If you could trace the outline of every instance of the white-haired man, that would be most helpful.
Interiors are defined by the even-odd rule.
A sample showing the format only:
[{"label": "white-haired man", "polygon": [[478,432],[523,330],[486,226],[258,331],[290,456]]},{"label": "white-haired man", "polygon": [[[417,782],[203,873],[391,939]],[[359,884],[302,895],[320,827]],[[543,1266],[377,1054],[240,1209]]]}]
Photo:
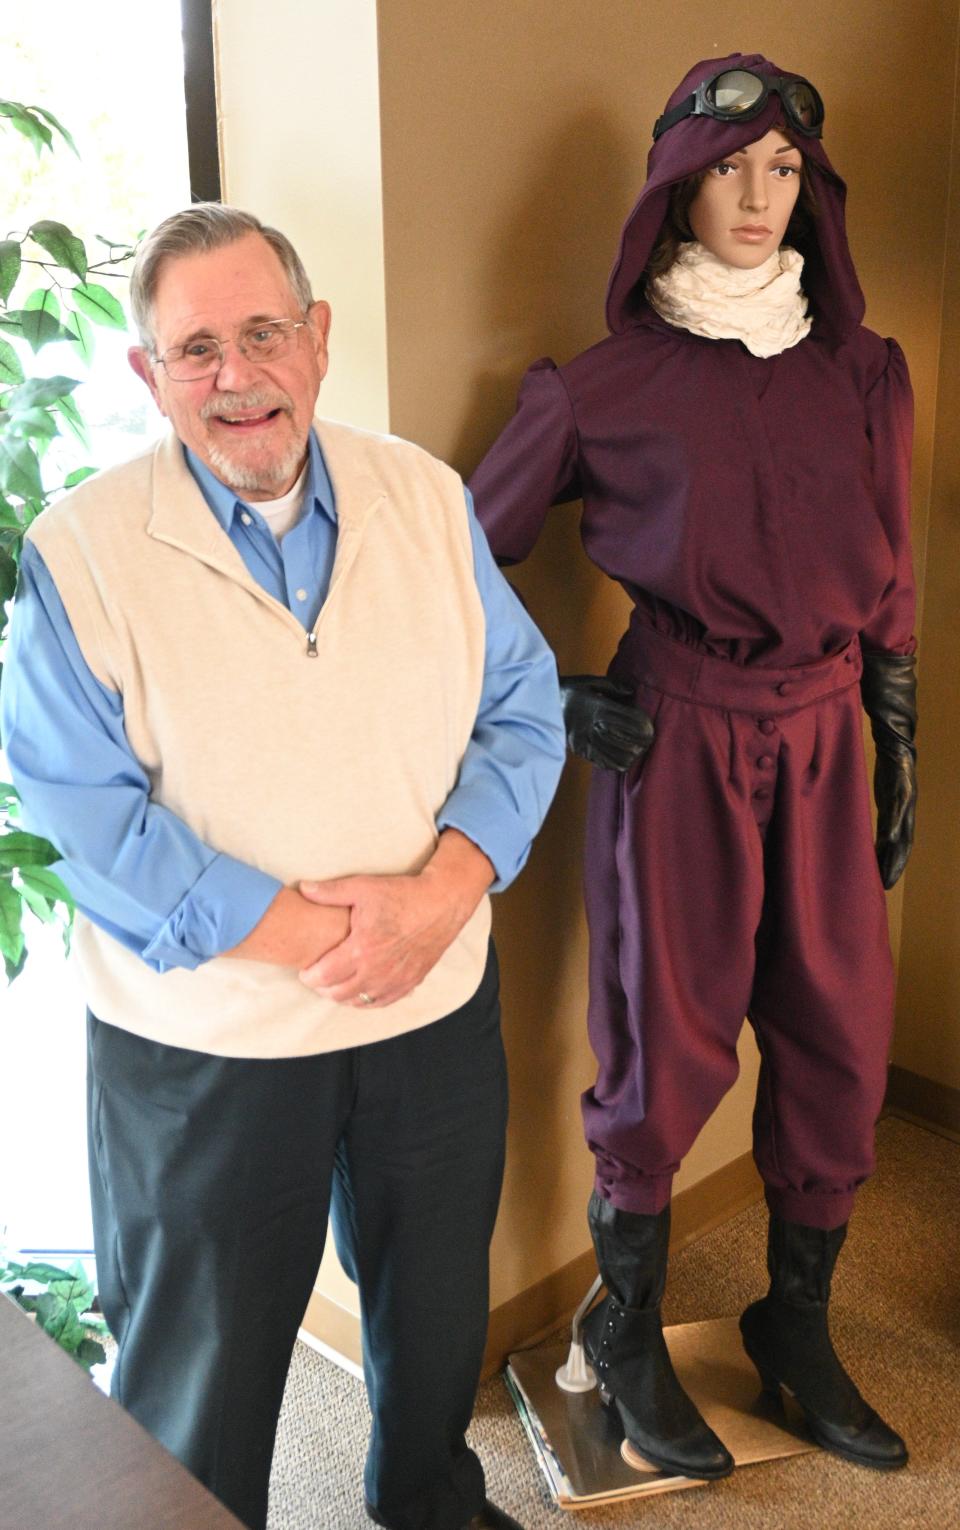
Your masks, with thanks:
[{"label": "white-haired man", "polygon": [[501,1181],[506,1099],[488,893],[520,870],[555,788],[565,748],[552,655],[495,568],[457,475],[413,445],[313,419],[331,322],[286,237],[239,210],[202,204],[170,217],[141,244],[131,286],[141,341],[129,358],[172,428],[154,449],[78,487],[33,525],[25,549],[4,690],[4,741],[29,826],[58,844],[60,871],[79,904],[76,947],[88,999],[91,1175],[101,1302],[118,1344],[114,1394],[251,1528],[265,1525],[270,1460],[289,1357],[321,1257],[330,1202],[339,1252],[361,1291],[366,1374],[374,1422],[364,1484],[370,1517],[397,1530],[458,1530],[516,1523],[486,1500],[482,1467],[465,1442],[486,1330],[488,1249]]}]

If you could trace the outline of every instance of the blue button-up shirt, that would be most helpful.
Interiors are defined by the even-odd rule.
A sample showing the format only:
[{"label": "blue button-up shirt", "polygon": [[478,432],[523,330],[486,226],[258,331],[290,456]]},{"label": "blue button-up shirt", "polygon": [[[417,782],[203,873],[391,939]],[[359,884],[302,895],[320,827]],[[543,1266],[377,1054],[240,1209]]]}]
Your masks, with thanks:
[{"label": "blue button-up shirt", "polygon": [[[23,802],[23,826],[54,841],[64,857],[55,866],[85,914],[160,971],[172,966],[191,968],[239,943],[257,924],[282,884],[274,877],[203,842],[178,816],[151,800],[149,780],[125,737],[122,696],[99,683],[81,653],[55,584],[35,546],[26,543],[5,666],[2,698],[4,750]],[[557,784],[565,752],[555,659],[495,564],[465,489],[477,584],[486,619],[485,671],[478,715],[455,786],[437,818],[437,828],[457,827],[484,851],[497,871],[493,891],[506,887],[522,867]],[[336,500],[316,434],[311,431],[303,515],[279,542],[255,505],[244,503],[189,451],[185,459],[205,499],[257,581],[311,630],[328,591],[337,542]]]}]

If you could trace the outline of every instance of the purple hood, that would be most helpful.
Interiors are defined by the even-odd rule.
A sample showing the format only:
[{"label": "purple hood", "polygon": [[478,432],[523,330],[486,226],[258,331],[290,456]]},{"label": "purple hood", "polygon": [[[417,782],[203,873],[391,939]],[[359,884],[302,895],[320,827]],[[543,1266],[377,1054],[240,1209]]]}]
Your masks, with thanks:
[{"label": "purple hood", "polygon": [[[772,93],[761,113],[747,122],[724,122],[705,116],[689,116],[667,130],[649,151],[647,181],[625,225],[608,289],[606,315],[610,332],[620,333],[637,323],[638,285],[666,215],[672,186],[764,136],[781,114],[780,98]],[[844,340],[861,324],[866,306],[849,251],[844,216],[846,186],[830,163],[820,140],[797,135],[797,143],[812,173],[820,213],[813,232],[797,243],[804,260],[803,287],[809,298],[821,332],[827,331],[836,344]],[[752,68],[768,74],[791,75],[759,54],[733,54],[726,58],[702,60],[686,75],[669,99],[666,110],[678,104],[705,79],[728,68]]]}]

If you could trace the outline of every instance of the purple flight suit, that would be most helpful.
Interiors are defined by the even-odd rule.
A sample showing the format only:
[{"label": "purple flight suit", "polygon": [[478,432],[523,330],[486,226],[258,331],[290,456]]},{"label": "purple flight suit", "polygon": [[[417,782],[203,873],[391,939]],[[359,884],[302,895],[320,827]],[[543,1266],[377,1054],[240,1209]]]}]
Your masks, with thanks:
[{"label": "purple flight suit", "polygon": [[[747,1013],[763,1057],[753,1133],[770,1209],[790,1221],[828,1229],[848,1220],[856,1187],[872,1172],[874,1124],[883,1100],[893,1007],[893,975],[882,886],[873,847],[859,689],[862,649],[902,655],[913,651],[914,594],[908,536],[912,398],[902,351],[860,325],[865,306],[847,245],[843,186],[818,140],[796,137],[812,173],[820,213],[811,234],[798,242],[814,326],[804,341],[772,358],[756,358],[739,341],[705,339],[666,324],[644,301],[642,275],[666,213],[671,186],[765,135],[781,114],[774,94],[758,118],[734,124],[692,115],[668,130],[650,152],[647,183],[625,227],[608,294],[609,336],[563,367],[542,359],[525,376],[516,413],[470,480],[478,514],[498,559],[514,563],[529,554],[551,505],[580,498],[585,552],[632,597],[634,612],[608,672],[628,683],[657,726],[652,750],[626,774],[595,770],[588,813],[585,882],[591,946],[589,1030],[600,1071],[582,1103],[587,1139],[597,1158],[597,1191],[624,1210],[656,1214],[669,1200],[673,1173],[737,1073],[736,1043]],[[757,54],[698,64],[671,96],[671,107],[725,66],[783,73]]]}]

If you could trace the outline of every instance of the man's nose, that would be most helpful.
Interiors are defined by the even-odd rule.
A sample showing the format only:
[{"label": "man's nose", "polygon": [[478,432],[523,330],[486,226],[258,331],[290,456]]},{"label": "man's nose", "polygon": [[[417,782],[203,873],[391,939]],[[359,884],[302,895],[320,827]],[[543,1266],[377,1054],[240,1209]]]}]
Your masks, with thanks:
[{"label": "man's nose", "polygon": [[222,391],[239,392],[260,378],[260,368],[246,357],[234,341],[222,342],[222,362],[216,377],[216,387]]}]

